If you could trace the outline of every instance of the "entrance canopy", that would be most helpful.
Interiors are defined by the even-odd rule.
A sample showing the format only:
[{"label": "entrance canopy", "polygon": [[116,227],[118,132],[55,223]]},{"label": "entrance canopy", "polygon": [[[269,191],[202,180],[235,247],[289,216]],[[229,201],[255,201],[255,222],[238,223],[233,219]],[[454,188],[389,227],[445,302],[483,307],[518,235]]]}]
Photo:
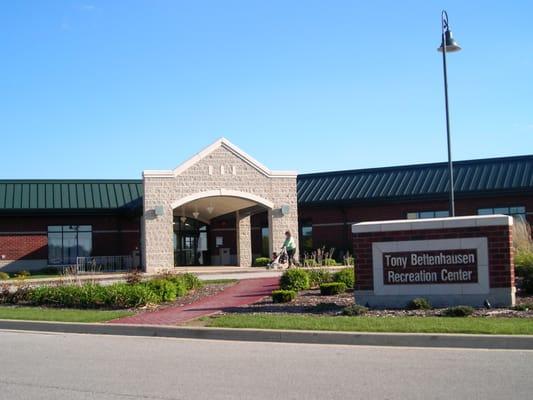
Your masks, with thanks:
[{"label": "entrance canopy", "polygon": [[187,196],[179,200],[173,202],[171,206],[174,211],[174,215],[183,215],[192,218],[198,219],[206,222],[219,216],[246,209],[255,208],[272,210],[274,206],[273,202],[251,193],[233,190],[223,189],[200,192]]},{"label": "entrance canopy", "polygon": [[[173,203],[174,229],[174,266],[207,265],[233,265],[240,264],[244,259],[253,260],[254,237],[256,238],[255,247],[257,249],[257,235],[251,235],[251,219],[253,215],[260,214],[264,229],[267,212],[273,209],[264,205],[272,204],[268,200],[243,192],[223,190],[215,190],[193,194]],[[263,227],[258,239],[270,249],[270,233],[263,232]],[[262,251],[261,255],[256,253],[255,257],[260,256],[267,256],[271,253]]]},{"label": "entrance canopy", "polygon": [[143,176],[144,201],[143,226],[144,258],[146,271],[155,271],[172,267],[174,263],[173,240],[174,217],[191,218],[208,224],[212,221],[227,215],[232,215],[235,219],[237,264],[249,267],[252,263],[250,223],[251,215],[267,211],[270,246],[278,248],[283,244],[285,230],[290,230],[296,242],[298,234],[296,183],[296,172],[286,171],[272,171],[226,140],[221,138],[173,170],[144,171]]},{"label": "entrance canopy", "polygon": [[235,197],[219,196],[221,197],[213,197],[203,198],[189,202],[174,209],[174,215],[185,216],[189,218],[193,218],[208,223],[212,219],[241,210],[245,210],[251,213],[258,212],[261,210],[265,211],[265,208],[252,201]]}]

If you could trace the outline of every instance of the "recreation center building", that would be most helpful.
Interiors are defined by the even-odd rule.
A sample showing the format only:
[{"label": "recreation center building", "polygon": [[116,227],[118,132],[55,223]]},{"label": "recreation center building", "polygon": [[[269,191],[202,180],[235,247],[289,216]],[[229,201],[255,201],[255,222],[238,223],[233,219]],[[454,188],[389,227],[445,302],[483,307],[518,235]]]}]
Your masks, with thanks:
[{"label": "recreation center building", "polygon": [[[352,251],[352,224],[364,221],[431,218],[448,216],[448,182],[447,163],[437,163],[305,174],[270,170],[223,137],[173,170],[144,171],[140,180],[0,180],[0,271],[37,270],[51,266],[74,266],[85,269],[95,264],[106,270],[119,270],[138,266],[149,272],[181,266],[214,265],[251,266],[257,257],[268,257],[282,246],[285,231],[289,230],[298,244],[301,256],[318,248],[335,249],[333,256],[339,259]],[[533,155],[454,162],[456,212],[458,216],[472,215],[505,214],[533,223]]]}]

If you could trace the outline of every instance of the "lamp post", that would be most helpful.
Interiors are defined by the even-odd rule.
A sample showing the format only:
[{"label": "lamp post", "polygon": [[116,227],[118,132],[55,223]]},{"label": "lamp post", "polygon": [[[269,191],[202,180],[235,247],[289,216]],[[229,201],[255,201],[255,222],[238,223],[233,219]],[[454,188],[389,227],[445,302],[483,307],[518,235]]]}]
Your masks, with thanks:
[{"label": "lamp post", "polygon": [[442,52],[443,60],[444,83],[445,101],[446,122],[447,140],[448,161],[449,173],[449,213],[451,217],[455,217],[454,192],[454,181],[452,160],[451,151],[450,122],[449,115],[448,94],[447,73],[446,54],[448,53],[460,51],[462,49],[455,40],[449,28],[448,17],[447,13],[444,9],[441,14],[442,37],[441,44],[437,51]]}]

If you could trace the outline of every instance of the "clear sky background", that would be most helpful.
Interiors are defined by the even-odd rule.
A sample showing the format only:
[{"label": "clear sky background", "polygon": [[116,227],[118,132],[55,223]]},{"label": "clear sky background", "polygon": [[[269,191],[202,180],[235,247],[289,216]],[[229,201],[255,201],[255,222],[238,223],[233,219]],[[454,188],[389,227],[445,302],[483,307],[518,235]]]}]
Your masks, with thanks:
[{"label": "clear sky background", "polygon": [[442,59],[436,50],[440,41],[440,10],[448,9],[451,28],[463,51],[448,56],[453,154],[455,160],[533,153],[533,1],[290,1],[229,0],[197,1],[160,0],[132,1],[19,0],[2,2],[0,30],[1,68],[0,86],[1,178],[139,178],[143,169],[171,169],[222,135],[272,169],[292,169],[304,172],[372,167],[446,160]]}]

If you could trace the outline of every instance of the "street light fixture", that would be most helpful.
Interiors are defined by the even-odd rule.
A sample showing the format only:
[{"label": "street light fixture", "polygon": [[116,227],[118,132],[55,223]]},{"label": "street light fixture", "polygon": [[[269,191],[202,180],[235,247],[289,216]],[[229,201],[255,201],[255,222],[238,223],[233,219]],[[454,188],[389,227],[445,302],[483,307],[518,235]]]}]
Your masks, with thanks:
[{"label": "street light fixture", "polygon": [[451,151],[450,124],[449,114],[448,97],[447,71],[446,58],[446,53],[456,52],[461,50],[461,48],[455,40],[449,28],[448,17],[447,11],[443,10],[441,14],[442,38],[440,47],[436,50],[442,52],[443,58],[444,86],[445,96],[446,125],[447,135],[448,164],[449,168],[449,213],[451,217],[455,217],[454,190],[454,181],[452,160]]}]

